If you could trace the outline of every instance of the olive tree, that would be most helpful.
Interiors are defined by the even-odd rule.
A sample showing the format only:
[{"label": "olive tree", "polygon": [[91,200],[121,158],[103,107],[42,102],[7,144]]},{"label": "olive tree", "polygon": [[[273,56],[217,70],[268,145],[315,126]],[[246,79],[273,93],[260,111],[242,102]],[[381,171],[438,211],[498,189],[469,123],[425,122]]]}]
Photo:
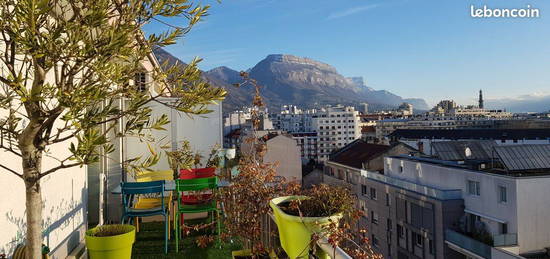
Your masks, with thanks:
[{"label": "olive tree", "polygon": [[[185,66],[178,64],[161,69],[157,66],[150,69],[147,82],[136,81],[135,74],[143,71],[142,62],[156,63],[151,50],[173,44],[207,14],[208,7],[185,0],[0,0],[0,130],[2,137],[0,148],[20,158],[22,170],[16,169],[0,164],[3,171],[13,174],[22,179],[26,189],[26,232],[27,258],[40,258],[42,210],[41,179],[60,170],[98,162],[103,154],[113,152],[113,138],[132,134],[139,135],[147,130],[160,129],[168,122],[166,115],[153,119],[148,103],[161,100],[163,96],[177,97],[177,101],[164,104],[190,114],[202,114],[210,112],[206,106],[224,98],[226,92],[222,89],[213,87],[201,79],[196,60]],[[59,157],[49,152],[49,146],[65,142],[70,150],[68,157]],[[140,30],[145,24],[153,22],[163,24],[165,31],[147,36]],[[59,164],[50,168],[42,168],[42,160],[47,156],[54,158]],[[163,19],[173,20],[178,18],[184,20],[185,27],[172,26]],[[148,159],[141,166],[153,163],[156,159]]]}]

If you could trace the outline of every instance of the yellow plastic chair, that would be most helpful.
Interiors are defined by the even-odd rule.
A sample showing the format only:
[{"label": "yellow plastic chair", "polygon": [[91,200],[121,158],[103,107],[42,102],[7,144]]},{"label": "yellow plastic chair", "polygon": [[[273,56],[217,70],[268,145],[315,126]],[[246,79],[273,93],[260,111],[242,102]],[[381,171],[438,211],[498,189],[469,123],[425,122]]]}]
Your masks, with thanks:
[{"label": "yellow plastic chair", "polygon": [[[136,182],[146,182],[162,180],[173,180],[173,170],[162,170],[160,171],[146,171],[140,172],[136,174]],[[161,206],[161,198],[149,197],[139,197],[133,208],[140,209],[149,209]],[[172,211],[172,191],[167,196],[165,193],[164,203],[167,208],[169,213],[173,212]],[[139,218],[136,218],[136,232],[139,232]],[[170,239],[170,231],[168,233],[168,239]],[[170,229],[170,222],[168,227]]]}]

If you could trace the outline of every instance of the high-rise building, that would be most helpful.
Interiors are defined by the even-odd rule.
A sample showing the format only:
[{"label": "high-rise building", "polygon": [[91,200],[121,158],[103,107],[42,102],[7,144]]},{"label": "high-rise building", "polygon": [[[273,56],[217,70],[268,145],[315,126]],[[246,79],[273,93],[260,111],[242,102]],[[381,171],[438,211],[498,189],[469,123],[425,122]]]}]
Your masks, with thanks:
[{"label": "high-rise building", "polygon": [[484,109],[484,103],[482,94],[482,90],[480,88],[479,93],[479,101],[478,106],[480,109]]},{"label": "high-rise building", "polygon": [[324,108],[313,115],[312,124],[313,130],[317,133],[319,138],[318,145],[319,153],[318,151],[319,160],[323,161],[327,159],[332,152],[343,147],[348,144],[361,137],[361,131],[359,113],[354,107],[335,106]]}]

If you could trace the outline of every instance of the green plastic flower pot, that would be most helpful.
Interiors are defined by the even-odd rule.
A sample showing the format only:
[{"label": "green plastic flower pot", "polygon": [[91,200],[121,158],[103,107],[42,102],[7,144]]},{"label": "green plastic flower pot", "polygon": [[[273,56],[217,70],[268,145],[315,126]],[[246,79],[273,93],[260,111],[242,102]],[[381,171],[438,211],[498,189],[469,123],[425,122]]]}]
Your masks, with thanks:
[{"label": "green plastic flower pot", "polygon": [[[130,259],[132,252],[132,246],[135,240],[135,227],[131,225],[104,225],[87,230],[85,235],[86,245],[90,259]],[[94,236],[101,231],[114,231],[122,233],[117,235],[107,236]]]},{"label": "green plastic flower pot", "polygon": [[[278,207],[278,204],[289,201],[308,198],[305,196],[285,196],[270,200],[270,205],[274,212],[275,220],[278,228],[280,241],[281,245],[287,254],[291,259],[302,258],[307,258],[312,235],[322,231],[322,226],[339,220],[342,216],[340,213],[329,217],[300,217],[287,214]],[[317,254],[321,258],[331,258],[325,253]]]}]

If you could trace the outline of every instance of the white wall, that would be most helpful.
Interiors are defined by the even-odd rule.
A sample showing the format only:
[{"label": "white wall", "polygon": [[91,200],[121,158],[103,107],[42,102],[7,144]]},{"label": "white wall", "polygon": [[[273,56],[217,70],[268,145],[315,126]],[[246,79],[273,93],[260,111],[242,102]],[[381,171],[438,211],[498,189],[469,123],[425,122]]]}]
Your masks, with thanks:
[{"label": "white wall", "polygon": [[[221,104],[217,105],[210,105],[208,108],[214,111],[208,114],[199,116],[186,114],[170,108],[168,106],[158,103],[151,103],[150,106],[153,110],[152,117],[155,118],[165,114],[169,117],[170,123],[164,126],[167,131],[160,131],[156,130],[152,132],[155,142],[151,143],[157,153],[162,154],[160,161],[152,168],[156,170],[165,170],[170,169],[167,159],[163,152],[162,146],[174,147],[181,144],[181,141],[188,140],[193,151],[198,151],[206,158],[213,147],[218,144],[221,149],[223,143],[222,136],[222,115]],[[148,157],[150,154],[146,144],[133,137],[127,137],[125,147],[125,157],[130,158],[138,156]],[[169,98],[165,98],[160,101],[169,101]]]},{"label": "white wall", "polygon": [[519,220],[518,225],[518,241],[520,245],[520,253],[541,249],[550,246],[550,226],[549,222],[550,214],[550,177],[534,177],[532,178],[523,178],[519,180],[517,185],[518,215]]},{"label": "white wall", "polygon": [[[87,180],[86,167],[75,167],[68,169],[62,170],[45,177],[41,180],[42,198],[44,202],[43,217],[43,226],[45,234],[43,243],[50,247],[52,254],[52,258],[65,258],[68,253],[77,246],[82,239],[86,224],[87,198]],[[25,239],[26,226],[25,209],[25,186],[21,179],[0,168],[0,252],[11,256],[13,249]],[[20,158],[0,149],[0,163],[9,168],[21,172],[22,168]],[[62,159],[70,155],[68,148],[68,143],[61,143],[51,146],[51,154],[57,158]],[[56,160],[48,157],[44,157],[42,169],[44,171],[59,164]]]}]

